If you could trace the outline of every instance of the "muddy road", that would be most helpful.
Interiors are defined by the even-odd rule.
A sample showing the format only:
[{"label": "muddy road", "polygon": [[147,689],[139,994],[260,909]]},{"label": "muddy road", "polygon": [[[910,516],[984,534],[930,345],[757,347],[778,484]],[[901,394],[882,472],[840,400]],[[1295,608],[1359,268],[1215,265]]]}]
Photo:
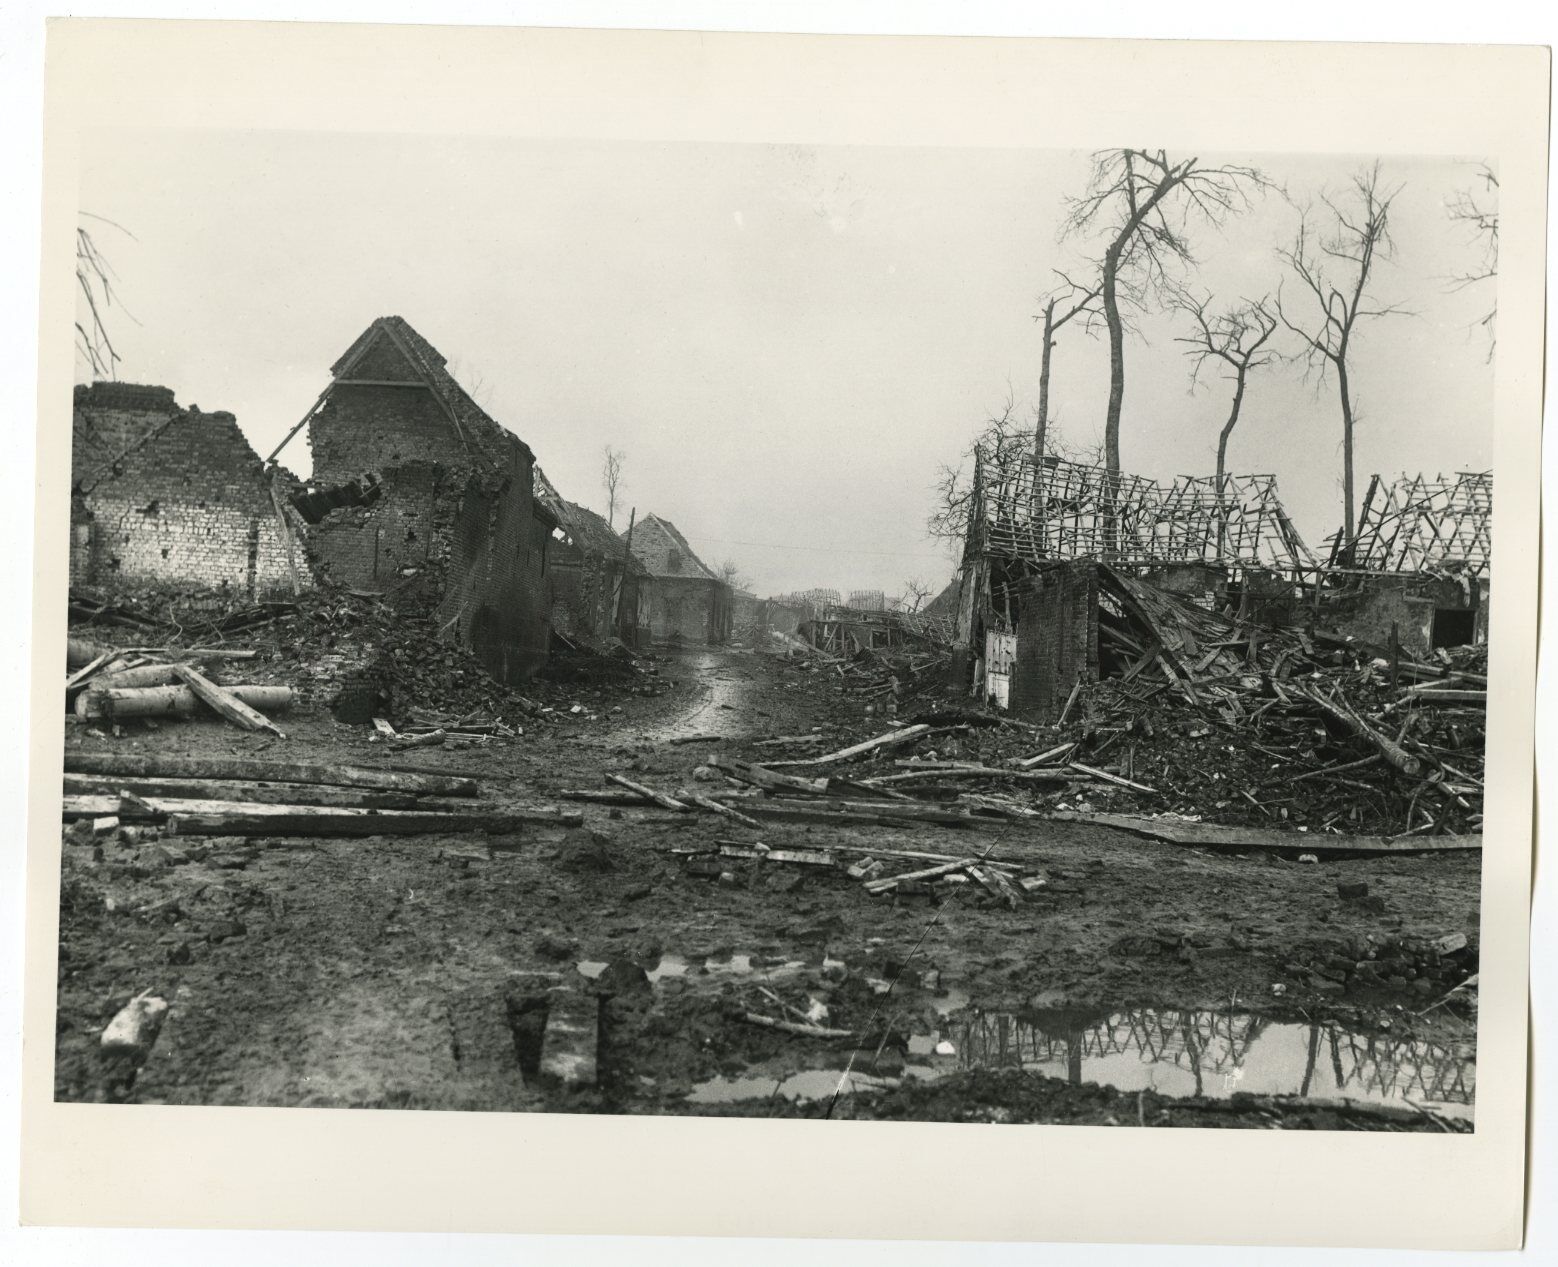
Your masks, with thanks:
[{"label": "muddy road", "polygon": [[[1437,1000],[1474,967],[1480,861],[1475,853],[1300,863],[1270,854],[1231,855],[1149,842],[1093,825],[1044,821],[989,828],[766,823],[757,831],[711,816],[584,803],[582,829],[535,828],[517,837],[449,836],[347,840],[168,838],[133,846],[64,844],[56,1061],[58,1098],[183,1104],[681,1113],[1364,1129],[1465,1129],[1475,1101],[1475,1015]],[[287,741],[263,740],[202,719],[112,735],[71,725],[67,746],[122,751],[252,755],[471,772],[486,800],[554,804],[565,789],[600,789],[611,772],[669,790],[706,783],[711,752],[759,760],[764,737],[818,732],[841,745],[878,733],[883,724],[821,676],[741,649],[666,652],[658,670],[675,688],[654,698],[581,687],[580,706],[508,742],[389,755],[367,728],[294,717]],[[970,884],[925,896],[873,897],[840,869],[729,856],[702,876],[689,860],[720,842],[965,854],[987,850],[1047,882],[1013,909]],[[96,1040],[115,1011],[144,989],[171,1003],[152,1054],[129,1089],[106,1088]],[[591,1086],[568,1088],[540,1075],[541,1044],[561,987],[575,1004],[597,1063]],[[749,1013],[855,1035],[846,1041],[751,1024]],[[1444,963],[1427,945],[1457,933],[1469,944]],[[1342,898],[1337,885],[1362,881],[1367,898]]]}]

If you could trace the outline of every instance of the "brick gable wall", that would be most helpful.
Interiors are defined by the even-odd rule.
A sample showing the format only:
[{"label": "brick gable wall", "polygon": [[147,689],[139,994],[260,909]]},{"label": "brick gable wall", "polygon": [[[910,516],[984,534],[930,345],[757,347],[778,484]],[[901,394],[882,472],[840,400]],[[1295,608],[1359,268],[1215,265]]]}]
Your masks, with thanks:
[{"label": "brick gable wall", "polygon": [[[72,582],[105,589],[148,582],[199,586],[251,597],[292,591],[286,534],[278,518],[262,463],[229,413],[179,409],[169,389],[114,383],[77,387],[73,423]],[[301,576],[308,581],[295,522],[288,519]],[[285,496],[295,482],[284,472],[277,472]]]}]

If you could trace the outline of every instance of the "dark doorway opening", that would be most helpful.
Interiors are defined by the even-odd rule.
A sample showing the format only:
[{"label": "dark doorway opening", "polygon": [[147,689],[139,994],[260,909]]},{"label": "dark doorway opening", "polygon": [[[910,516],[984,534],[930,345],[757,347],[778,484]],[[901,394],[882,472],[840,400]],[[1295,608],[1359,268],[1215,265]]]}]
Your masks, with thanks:
[{"label": "dark doorway opening", "polygon": [[1475,641],[1475,614],[1473,610],[1436,609],[1433,618],[1431,639],[1433,648],[1445,648],[1469,645]]}]

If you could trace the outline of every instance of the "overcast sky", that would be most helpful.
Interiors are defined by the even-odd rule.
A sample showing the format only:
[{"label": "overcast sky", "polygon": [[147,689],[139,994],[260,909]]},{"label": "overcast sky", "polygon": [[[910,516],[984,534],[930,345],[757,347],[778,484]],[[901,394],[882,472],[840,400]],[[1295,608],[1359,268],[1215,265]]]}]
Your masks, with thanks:
[{"label": "overcast sky", "polygon": [[[1010,393],[1024,412],[1036,401],[1040,347],[1033,315],[1054,267],[1079,268],[1089,243],[1057,242],[1064,197],[1085,185],[1088,155],[1067,152],[616,143],[196,131],[96,135],[83,160],[80,208],[126,229],[84,220],[113,267],[126,310],[111,317],[122,379],[171,386],[182,404],[232,411],[260,454],[267,454],[327,385],[329,366],[375,316],[401,314],[440,350],[487,411],[526,441],[563,495],[604,511],[599,465],[605,444],[626,451],[625,503],[675,521],[709,565],[733,558],[761,595],[816,586],[900,591],[911,577],[940,586],[952,573],[948,549],[925,535],[938,466],[953,460]],[[1472,161],[1389,157],[1386,181],[1405,184],[1393,212],[1397,259],[1379,269],[1376,295],[1414,310],[1364,329],[1354,357],[1359,495],[1369,475],[1485,469],[1491,464],[1492,375],[1486,335],[1475,327],[1492,294],[1451,291],[1446,279],[1475,265],[1478,252],[1445,213],[1448,199],[1477,182]],[[1300,531],[1316,550],[1341,521],[1339,413],[1333,386],[1305,382],[1300,366],[1279,366],[1253,376],[1228,461],[1231,471],[1272,474]],[[1229,389],[1213,377],[1194,395],[1173,320],[1149,315],[1127,347],[1121,459],[1126,470],[1158,478],[1210,473]],[[1283,276],[1272,248],[1291,237],[1297,212],[1273,194],[1221,230],[1194,229],[1198,284],[1221,295],[1259,297]],[[1068,328],[1056,350],[1051,409],[1067,442],[1086,447],[1100,439],[1107,391],[1107,347]],[[1242,155],[1301,200],[1342,185],[1372,156]],[[310,470],[302,434],[282,456],[295,472]]]}]

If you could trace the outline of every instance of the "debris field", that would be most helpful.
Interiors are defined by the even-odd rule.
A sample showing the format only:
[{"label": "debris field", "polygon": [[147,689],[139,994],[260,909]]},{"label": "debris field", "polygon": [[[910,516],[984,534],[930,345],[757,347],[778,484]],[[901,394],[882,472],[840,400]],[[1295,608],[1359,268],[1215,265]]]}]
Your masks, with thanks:
[{"label": "debris field", "polygon": [[1486,656],[1478,647],[1413,657],[1337,633],[1255,625],[1103,568],[1097,677],[1074,685],[1052,725],[984,707],[955,684],[950,645],[932,628],[873,647],[832,629],[824,643],[759,631],[746,645],[563,646],[521,691],[496,681],[410,597],[325,586],[265,604],[162,592],[73,592],[64,763],[56,1094],[70,1100],[1442,1131],[1472,1129]]}]

